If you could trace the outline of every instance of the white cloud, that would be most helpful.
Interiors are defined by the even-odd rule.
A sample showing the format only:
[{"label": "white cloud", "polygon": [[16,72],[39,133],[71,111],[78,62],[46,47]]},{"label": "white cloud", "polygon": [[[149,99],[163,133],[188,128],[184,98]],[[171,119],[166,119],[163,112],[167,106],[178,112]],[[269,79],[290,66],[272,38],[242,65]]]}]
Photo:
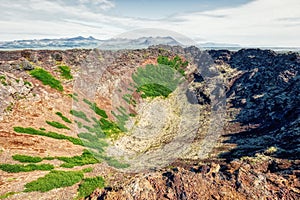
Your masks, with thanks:
[{"label": "white cloud", "polygon": [[175,31],[194,39],[203,38],[207,41],[231,43],[236,43],[244,45],[283,46],[300,46],[299,34],[300,30],[300,4],[298,0],[257,0],[241,6],[232,8],[226,8],[208,11],[189,13],[174,16],[160,20],[124,17],[108,15],[104,10],[113,9],[115,5],[112,1],[106,0],[76,0],[76,2],[71,0],[30,0],[26,2],[19,0],[12,1],[7,4],[5,0],[0,0],[0,11],[3,13],[0,19],[0,40],[7,40],[33,38],[56,37],[87,36],[91,35],[100,39],[104,39],[112,37],[127,31],[142,28],[160,28]]},{"label": "white cloud", "polygon": [[[112,8],[116,6],[115,5],[112,1],[106,0],[78,0],[79,5],[84,5],[88,7],[89,8],[94,8],[98,9],[99,8],[103,10],[107,10]],[[76,0],[75,3],[77,3]]]},{"label": "white cloud", "polygon": [[[293,18],[300,17],[300,5],[298,0],[288,0],[284,1],[276,0],[259,0],[239,7],[222,9],[197,13],[188,14],[177,17],[184,21],[176,23],[180,27],[176,29],[182,33],[190,35],[194,37],[197,36],[204,38],[211,41],[222,42],[227,42],[238,43],[246,45],[248,44],[261,45],[273,45],[300,46],[300,42],[298,34],[300,31],[300,26],[290,21],[280,21],[281,18]],[[223,17],[212,17],[209,15],[216,16],[225,16]]]}]

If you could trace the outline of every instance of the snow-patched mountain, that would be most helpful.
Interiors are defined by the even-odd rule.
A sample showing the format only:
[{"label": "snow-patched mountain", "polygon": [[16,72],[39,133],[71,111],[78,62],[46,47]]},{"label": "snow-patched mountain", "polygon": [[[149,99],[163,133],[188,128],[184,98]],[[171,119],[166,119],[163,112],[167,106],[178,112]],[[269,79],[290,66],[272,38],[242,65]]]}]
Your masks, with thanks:
[{"label": "snow-patched mountain", "polygon": [[27,40],[20,40],[0,42],[0,49],[60,49],[83,48],[90,48],[113,49],[132,49],[145,48],[149,46],[162,44],[165,45],[175,46],[176,45],[182,45],[171,37],[143,37],[135,39],[120,38],[116,38],[105,40],[100,40],[90,36],[86,38],[81,36],[78,37],[70,38],[53,39]]},{"label": "snow-patched mountain", "polygon": [[159,44],[174,46],[178,45],[181,46],[183,45],[174,39],[175,38],[169,37],[141,37],[136,39],[120,38],[115,38],[103,41],[100,44],[99,48],[104,49],[133,49],[146,48],[153,45],[161,45]]}]

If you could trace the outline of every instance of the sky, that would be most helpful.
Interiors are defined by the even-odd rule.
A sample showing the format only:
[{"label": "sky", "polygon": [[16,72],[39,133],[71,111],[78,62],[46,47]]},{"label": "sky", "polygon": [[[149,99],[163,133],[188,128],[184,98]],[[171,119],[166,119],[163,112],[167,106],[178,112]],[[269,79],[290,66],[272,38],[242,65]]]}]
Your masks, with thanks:
[{"label": "sky", "polygon": [[124,33],[135,33],[136,30],[145,30],[145,34],[151,30],[159,35],[161,29],[169,31],[172,37],[172,33],[177,33],[190,39],[196,43],[214,42],[219,43],[237,44],[247,46],[273,46],[300,47],[300,41],[299,37],[300,29],[300,0],[198,0],[95,0],[16,0],[10,1],[4,0],[0,0],[0,41],[5,41],[25,39],[62,38],[81,36],[87,37],[92,36],[98,39],[108,39],[114,37],[124,37]]}]

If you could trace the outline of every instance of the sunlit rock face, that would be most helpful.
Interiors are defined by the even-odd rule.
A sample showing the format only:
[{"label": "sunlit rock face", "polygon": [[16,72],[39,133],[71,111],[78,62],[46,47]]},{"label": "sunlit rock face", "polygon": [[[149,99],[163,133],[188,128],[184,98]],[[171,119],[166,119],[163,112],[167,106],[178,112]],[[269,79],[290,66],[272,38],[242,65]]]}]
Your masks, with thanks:
[{"label": "sunlit rock face", "polygon": [[[277,53],[269,50],[245,49],[235,52],[224,50],[201,51],[195,47],[178,47],[159,46],[146,49],[113,51],[95,50],[78,50],[56,51],[44,50],[34,51],[0,52],[0,146],[0,163],[17,164],[11,157],[16,154],[45,157],[63,157],[80,156],[85,149],[93,150],[88,146],[75,145],[67,140],[59,140],[48,137],[17,133],[12,128],[17,126],[31,127],[41,131],[46,128],[45,132],[57,132],[62,135],[78,138],[78,134],[87,132],[94,124],[92,117],[100,118],[84,99],[96,104],[99,109],[106,112],[108,124],[118,124],[118,119],[115,114],[120,115],[122,110],[128,114],[128,119],[122,124],[126,130],[111,137],[95,138],[103,143],[102,163],[90,164],[93,169],[87,176],[103,176],[107,184],[106,189],[96,189],[91,198],[122,199],[255,199],[267,198],[278,199],[299,199],[299,157],[300,153],[299,128],[299,82],[300,60],[298,53]],[[161,55],[173,58],[177,55],[189,61],[185,77],[167,97],[143,98],[133,85],[133,76],[139,68],[145,68],[147,64],[157,65],[157,58]],[[35,171],[15,174],[0,171],[4,187],[0,187],[1,195],[12,191],[20,193],[8,198],[12,199],[26,199],[29,194],[24,192],[25,184],[49,173]],[[75,199],[79,183],[72,186],[43,193],[35,192],[29,193],[32,199]],[[39,67],[45,69],[61,82],[65,91],[61,92],[45,85],[30,75],[30,71]],[[74,79],[66,80],[61,77],[57,65],[69,65]],[[46,120],[64,122],[71,130],[63,130],[47,125]],[[70,109],[84,111],[90,122],[85,121],[71,114]],[[42,162],[53,164],[56,170],[65,170],[60,166],[63,161],[55,159]],[[56,115],[58,111],[71,120],[72,124],[67,124]],[[127,165],[120,170],[115,166],[116,160]],[[136,102],[125,100],[129,93]],[[77,166],[71,170],[83,170],[86,166]]]}]

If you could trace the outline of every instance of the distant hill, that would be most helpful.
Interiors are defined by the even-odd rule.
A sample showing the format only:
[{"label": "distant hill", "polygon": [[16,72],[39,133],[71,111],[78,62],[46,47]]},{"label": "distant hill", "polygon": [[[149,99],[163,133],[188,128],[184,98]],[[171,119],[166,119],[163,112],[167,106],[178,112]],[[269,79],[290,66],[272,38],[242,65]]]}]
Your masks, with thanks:
[{"label": "distant hill", "polygon": [[[136,39],[120,38],[114,38],[106,40],[100,40],[95,38],[91,36],[87,37],[78,36],[78,37],[69,38],[51,39],[42,39],[24,40],[4,41],[0,42],[0,50],[10,50],[33,49],[37,50],[42,49],[63,49],[61,50],[77,48],[84,49],[88,49],[99,48],[105,50],[134,49],[140,49],[155,45],[159,45],[180,46],[184,47],[185,46],[176,40],[172,37],[168,36],[164,37],[141,37]],[[235,51],[239,50],[243,48],[250,48],[236,44],[207,42],[205,43],[198,43],[194,44],[201,49],[208,50],[216,50],[225,49]],[[259,46],[255,47],[251,46],[251,48],[271,49],[275,51],[283,52],[294,51],[299,52],[300,48],[292,47],[265,47]]]},{"label": "distant hill", "polygon": [[89,48],[98,46],[100,41],[92,37],[85,38],[85,37],[80,36],[78,37],[71,38],[51,39],[45,39],[35,40],[37,39],[31,40],[19,40],[3,42],[0,42],[0,49],[55,49],[59,48],[63,49],[74,48]]},{"label": "distant hill", "polygon": [[241,47],[241,46],[237,44],[221,43],[205,42],[207,43],[199,43],[197,46],[208,48],[209,47],[213,47],[211,48],[216,47]]},{"label": "distant hill", "polygon": [[70,38],[53,39],[27,40],[20,40],[0,42],[0,49],[60,49],[83,48],[91,48],[112,49],[131,49],[146,48],[149,46],[162,44],[165,45],[169,45],[173,46],[178,45],[182,45],[171,37],[143,37],[136,39],[119,38],[115,38],[107,40],[100,40],[90,36],[86,38],[81,36],[78,37]]},{"label": "distant hill", "polygon": [[135,49],[146,48],[150,46],[164,44],[162,45],[178,46],[176,45],[182,46],[184,46],[183,45],[171,37],[142,37],[137,39],[117,38],[111,39],[102,41],[99,47],[102,49]]}]

